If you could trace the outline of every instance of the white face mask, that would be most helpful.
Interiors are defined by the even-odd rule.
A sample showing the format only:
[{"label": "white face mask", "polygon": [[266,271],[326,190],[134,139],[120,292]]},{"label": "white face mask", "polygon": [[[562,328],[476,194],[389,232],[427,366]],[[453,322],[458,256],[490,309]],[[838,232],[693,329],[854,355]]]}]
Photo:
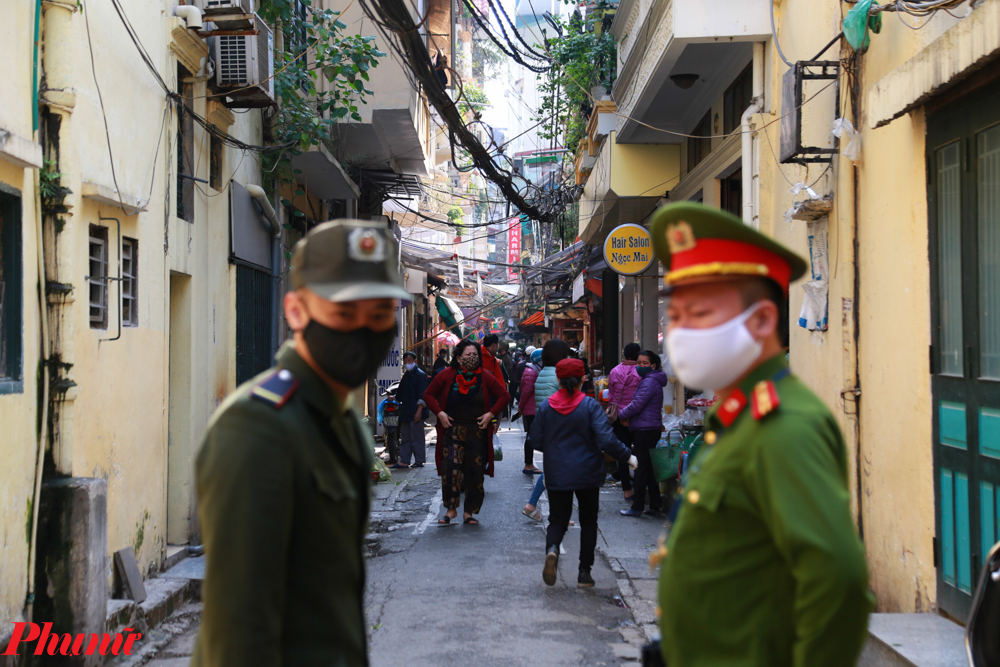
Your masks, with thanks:
[{"label": "white face mask", "polygon": [[760,304],[754,304],[738,316],[716,327],[705,329],[675,328],[668,333],[666,343],[670,362],[680,380],[689,387],[713,391],[727,387],[739,378],[761,354],[763,343],[755,340],[745,326],[745,322],[757,309]]},{"label": "white face mask", "polygon": [[403,365],[407,372],[411,371],[415,368],[416,364],[414,363],[407,363]]}]

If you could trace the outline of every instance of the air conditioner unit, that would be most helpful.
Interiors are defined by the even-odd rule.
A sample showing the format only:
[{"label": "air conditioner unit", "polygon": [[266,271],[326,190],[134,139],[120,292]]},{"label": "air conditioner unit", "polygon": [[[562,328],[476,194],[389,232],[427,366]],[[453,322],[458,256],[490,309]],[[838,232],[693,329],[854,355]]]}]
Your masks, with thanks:
[{"label": "air conditioner unit", "polygon": [[214,14],[250,14],[254,13],[254,4],[253,0],[194,0],[194,4],[207,16]]},{"label": "air conditioner unit", "polygon": [[224,105],[230,108],[259,108],[274,105],[274,91],[273,32],[259,16],[254,15],[254,26],[258,35],[223,35],[210,38],[213,59],[216,64],[215,91],[226,94]]}]

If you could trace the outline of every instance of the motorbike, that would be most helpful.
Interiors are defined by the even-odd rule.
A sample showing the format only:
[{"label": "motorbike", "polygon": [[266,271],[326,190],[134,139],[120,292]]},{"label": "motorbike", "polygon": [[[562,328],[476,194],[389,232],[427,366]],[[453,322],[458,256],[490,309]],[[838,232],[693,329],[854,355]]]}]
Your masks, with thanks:
[{"label": "motorbike", "polygon": [[392,384],[386,389],[382,391],[382,395],[386,397],[378,406],[379,421],[384,427],[384,440],[389,459],[388,462],[391,466],[399,461],[400,432],[399,425],[399,413],[402,405],[396,398],[399,386],[398,382]]}]

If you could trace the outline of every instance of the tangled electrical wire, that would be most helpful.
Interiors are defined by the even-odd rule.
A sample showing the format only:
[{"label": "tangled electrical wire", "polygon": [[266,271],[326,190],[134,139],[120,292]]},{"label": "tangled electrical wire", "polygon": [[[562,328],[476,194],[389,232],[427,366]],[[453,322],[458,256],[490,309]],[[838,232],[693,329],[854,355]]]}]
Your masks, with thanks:
[{"label": "tangled electrical wire", "polygon": [[[917,17],[927,17],[937,11],[947,11],[949,14],[951,9],[956,9],[967,0],[896,0],[882,5],[873,6],[868,13],[872,15],[887,11],[905,13]],[[971,4],[970,9],[976,7],[981,1],[974,0]]]}]

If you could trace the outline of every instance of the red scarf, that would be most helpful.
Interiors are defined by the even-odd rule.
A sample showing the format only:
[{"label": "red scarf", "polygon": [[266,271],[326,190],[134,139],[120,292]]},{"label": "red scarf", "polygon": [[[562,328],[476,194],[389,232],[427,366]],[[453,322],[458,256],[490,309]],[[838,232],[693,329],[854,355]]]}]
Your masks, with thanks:
[{"label": "red scarf", "polygon": [[[462,370],[458,370],[455,377],[458,391],[463,395],[467,395],[470,390],[474,387],[480,379],[481,367],[470,373]],[[471,379],[466,377],[467,374],[472,375]]]},{"label": "red scarf", "polygon": [[549,406],[561,414],[566,415],[570,414],[585,398],[585,394],[578,390],[571,395],[565,388],[561,388],[548,399]]}]

